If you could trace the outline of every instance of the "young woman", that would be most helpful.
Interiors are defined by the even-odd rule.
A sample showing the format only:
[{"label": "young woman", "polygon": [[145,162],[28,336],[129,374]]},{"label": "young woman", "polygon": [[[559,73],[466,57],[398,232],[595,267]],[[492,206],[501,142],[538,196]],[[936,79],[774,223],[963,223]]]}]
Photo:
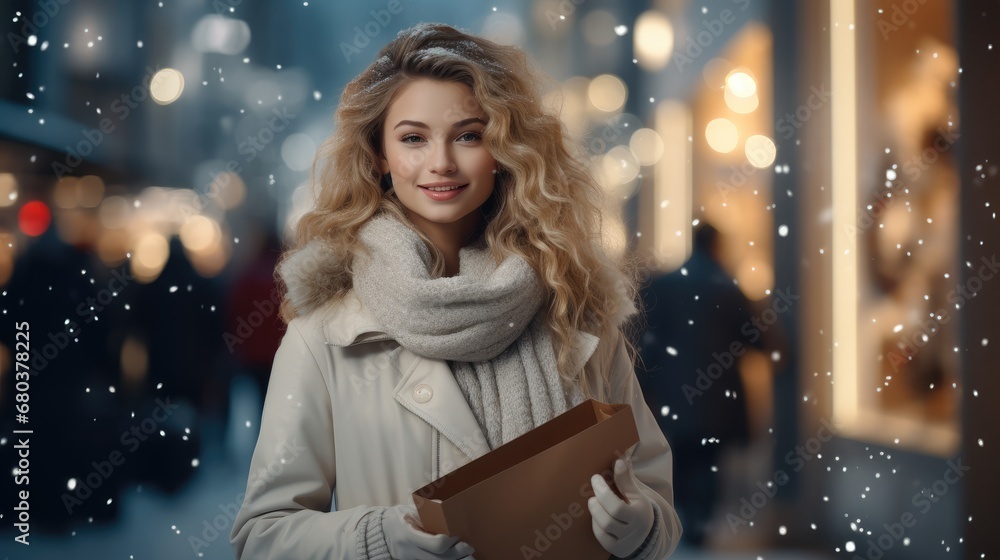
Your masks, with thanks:
[{"label": "young woman", "polygon": [[467,542],[422,531],[410,493],[588,399],[631,404],[641,439],[615,466],[614,480],[625,501],[595,472],[589,506],[595,538],[614,557],[662,559],[674,551],[681,529],[672,504],[671,451],[639,390],[633,369],[635,353],[621,332],[626,318],[636,312],[634,278],[602,249],[601,191],[566,140],[559,118],[543,108],[537,86],[539,79],[522,51],[436,24],[421,24],[403,31],[380,51],[376,61],[345,87],[337,113],[338,128],[316,159],[316,208],[296,222],[293,247],[280,260],[277,273],[286,290],[281,315],[289,325],[275,357],[245,498],[230,537],[240,559],[459,559],[475,554]]}]

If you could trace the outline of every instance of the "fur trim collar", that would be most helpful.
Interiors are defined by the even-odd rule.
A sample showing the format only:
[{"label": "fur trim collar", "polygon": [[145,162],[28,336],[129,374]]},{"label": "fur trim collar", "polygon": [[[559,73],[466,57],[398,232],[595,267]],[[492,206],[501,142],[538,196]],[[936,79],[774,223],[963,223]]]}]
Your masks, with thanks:
[{"label": "fur trim collar", "polygon": [[278,268],[278,274],[286,287],[286,297],[297,315],[305,315],[327,304],[335,293],[335,272],[338,264],[336,252],[325,241],[316,238],[284,259]]}]

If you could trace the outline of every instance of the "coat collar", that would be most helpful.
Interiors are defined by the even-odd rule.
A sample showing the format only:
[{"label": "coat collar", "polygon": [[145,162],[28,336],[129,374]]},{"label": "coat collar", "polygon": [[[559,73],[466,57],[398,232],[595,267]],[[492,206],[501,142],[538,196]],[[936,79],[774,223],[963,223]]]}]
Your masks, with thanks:
[{"label": "coat collar", "polygon": [[371,341],[392,339],[392,337],[385,332],[368,309],[359,298],[353,289],[348,291],[342,300],[330,306],[328,313],[324,319],[324,332],[329,343],[337,346],[344,347]]},{"label": "coat collar", "polygon": [[[396,402],[435,428],[471,460],[490,452],[487,441],[446,360],[423,357],[400,346],[391,362],[401,376],[393,390],[393,397]],[[327,342],[338,347],[347,347],[365,343],[393,339],[380,326],[352,289],[341,301],[330,307],[323,326]],[[599,338],[589,333],[577,331],[574,343],[575,368],[583,368],[598,346]],[[415,398],[416,388],[421,385],[428,385],[434,393],[430,401],[418,403]]]}]

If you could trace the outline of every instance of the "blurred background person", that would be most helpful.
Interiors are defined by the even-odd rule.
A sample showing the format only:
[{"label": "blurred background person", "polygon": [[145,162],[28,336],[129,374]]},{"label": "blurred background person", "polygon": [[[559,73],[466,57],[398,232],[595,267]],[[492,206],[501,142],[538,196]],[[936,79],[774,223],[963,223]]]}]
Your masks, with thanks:
[{"label": "blurred background person", "polygon": [[745,445],[750,436],[746,394],[740,371],[740,357],[749,349],[764,350],[763,334],[752,326],[753,307],[719,262],[720,232],[708,222],[702,222],[694,229],[692,256],[678,270],[653,276],[641,291],[649,325],[641,338],[640,356],[647,372],[639,376],[646,400],[673,448],[677,449],[674,461],[676,504],[685,530],[682,538],[690,545],[702,547],[718,498],[723,474],[718,469],[723,451]]}]

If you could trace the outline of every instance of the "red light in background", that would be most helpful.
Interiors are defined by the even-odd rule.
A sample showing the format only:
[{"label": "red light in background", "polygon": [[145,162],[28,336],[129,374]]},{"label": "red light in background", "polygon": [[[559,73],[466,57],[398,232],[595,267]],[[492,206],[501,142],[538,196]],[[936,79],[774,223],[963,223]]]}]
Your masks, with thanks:
[{"label": "red light in background", "polygon": [[31,236],[39,236],[47,230],[51,220],[51,213],[47,206],[41,201],[30,201],[21,207],[18,214],[18,222],[20,230],[25,234]]}]

